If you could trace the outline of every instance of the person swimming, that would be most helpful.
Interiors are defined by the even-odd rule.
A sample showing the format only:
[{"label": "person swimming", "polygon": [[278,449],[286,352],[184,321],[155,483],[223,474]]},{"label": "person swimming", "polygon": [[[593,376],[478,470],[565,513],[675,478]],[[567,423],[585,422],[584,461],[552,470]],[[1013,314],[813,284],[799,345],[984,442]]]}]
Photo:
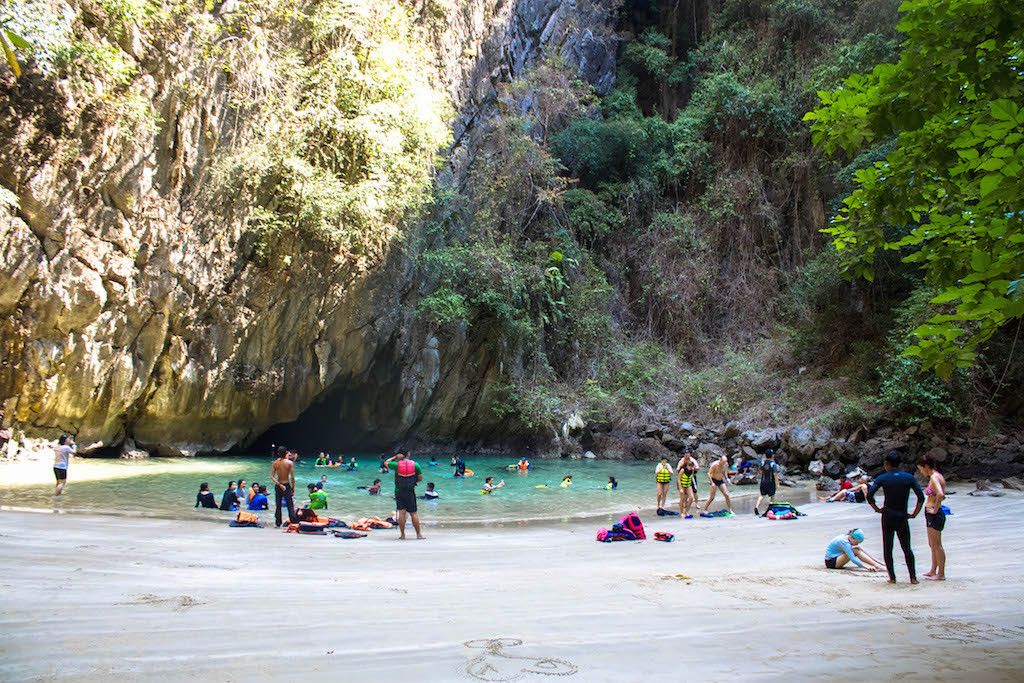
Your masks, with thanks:
[{"label": "person swimming", "polygon": [[215,509],[219,508],[212,493],[209,489],[209,485],[208,482],[201,483],[199,491],[197,495],[195,507],[197,508],[201,506],[205,508]]},{"label": "person swimming", "polygon": [[428,466],[437,466],[437,462],[435,457],[431,456],[428,463]]},{"label": "person swimming", "polygon": [[451,464],[454,468],[454,477],[461,477],[465,476],[466,468],[465,462],[463,460],[460,456],[457,455],[452,458]]},{"label": "person swimming", "polygon": [[426,489],[422,497],[423,499],[432,500],[439,498],[439,494],[435,491],[435,484],[432,482],[427,482]]},{"label": "person swimming", "polygon": [[320,452],[318,457],[315,462],[315,467],[322,467],[328,465],[327,460],[324,453]]},{"label": "person swimming", "polygon": [[617,488],[617,482],[614,476],[609,476],[608,482],[604,488],[608,490],[613,490]]},{"label": "person swimming", "polygon": [[518,461],[517,467],[521,471],[526,471],[530,469],[530,464],[528,460],[524,457]]},{"label": "person swimming", "polygon": [[572,478],[572,474],[565,476],[561,482],[560,487],[565,488],[572,487],[573,485]]},{"label": "person swimming", "polygon": [[482,494],[490,494],[495,490],[501,488],[505,486],[505,483],[503,479],[498,485],[493,484],[494,476],[490,476],[485,479],[483,487],[480,492]]},{"label": "person swimming", "polygon": [[357,462],[355,457],[352,457],[348,464],[347,471],[356,471],[358,467]]},{"label": "person swimming", "polygon": [[379,495],[381,488],[381,480],[379,479],[375,479],[372,486],[360,486],[356,489],[366,490],[369,495]]}]

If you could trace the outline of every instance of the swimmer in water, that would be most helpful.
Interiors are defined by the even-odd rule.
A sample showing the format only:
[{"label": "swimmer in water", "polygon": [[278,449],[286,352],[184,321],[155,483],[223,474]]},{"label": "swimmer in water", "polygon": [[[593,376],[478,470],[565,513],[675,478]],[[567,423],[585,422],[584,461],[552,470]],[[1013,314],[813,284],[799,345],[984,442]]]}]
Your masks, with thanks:
[{"label": "swimmer in water", "polygon": [[605,486],[605,489],[609,490],[613,490],[617,488],[617,482],[614,476],[609,476],[608,482]]},{"label": "swimmer in water", "polygon": [[439,494],[435,491],[435,484],[432,482],[428,482],[424,493],[423,498],[429,500],[433,500],[439,498]]},{"label": "swimmer in water", "polygon": [[205,508],[215,509],[219,508],[212,493],[209,489],[209,485],[207,482],[203,482],[197,495],[195,507],[197,508],[201,506]]},{"label": "swimmer in water", "polygon": [[381,488],[381,480],[379,479],[375,479],[372,486],[360,486],[356,489],[362,490],[366,490],[369,495],[379,495]]},{"label": "swimmer in water", "polygon": [[563,488],[568,488],[573,486],[572,475],[566,475],[563,479],[560,485]]},{"label": "swimmer in water", "polygon": [[491,476],[486,478],[481,493],[490,493],[495,490],[501,488],[505,486],[505,483],[503,479],[498,485],[493,484],[493,479],[495,479]]}]

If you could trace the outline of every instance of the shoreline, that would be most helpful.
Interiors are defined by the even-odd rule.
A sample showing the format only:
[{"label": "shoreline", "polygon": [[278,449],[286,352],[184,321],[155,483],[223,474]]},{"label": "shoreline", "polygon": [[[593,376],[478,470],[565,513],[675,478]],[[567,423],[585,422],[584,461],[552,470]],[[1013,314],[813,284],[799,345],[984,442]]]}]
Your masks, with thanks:
[{"label": "shoreline", "polygon": [[[188,521],[0,512],[5,644],[0,673],[2,680],[180,680],[202,676],[287,681],[318,672],[348,681],[397,680],[548,680],[523,669],[543,659],[577,681],[679,681],[680,653],[686,652],[686,679],[753,680],[837,678],[857,669],[867,679],[933,680],[937,670],[981,681],[1018,680],[1023,661],[1024,621],[1016,607],[1024,596],[1024,557],[1007,553],[991,540],[1016,533],[1024,506],[1023,494],[1008,492],[1002,499],[954,497],[946,537],[950,580],[910,586],[897,549],[897,586],[887,585],[884,575],[823,568],[821,557],[830,536],[857,525],[867,531],[867,551],[881,558],[878,518],[863,504],[809,504],[800,520],[783,522],[739,516],[722,519],[643,518],[649,538],[659,530],[676,533],[676,542],[596,543],[593,522],[501,528],[427,528],[427,541],[398,543],[392,529],[355,540],[254,531]],[[911,521],[920,574],[928,568],[923,519]]]}]

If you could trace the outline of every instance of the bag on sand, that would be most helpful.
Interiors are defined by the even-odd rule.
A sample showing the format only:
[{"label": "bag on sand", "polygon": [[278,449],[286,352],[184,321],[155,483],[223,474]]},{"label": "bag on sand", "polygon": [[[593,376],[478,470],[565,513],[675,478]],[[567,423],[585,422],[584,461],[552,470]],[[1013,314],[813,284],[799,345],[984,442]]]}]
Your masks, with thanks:
[{"label": "bag on sand", "polygon": [[795,519],[800,516],[806,516],[805,514],[798,511],[798,509],[788,502],[772,502],[769,506],[763,516],[770,519],[781,520],[788,520]]},{"label": "bag on sand", "polygon": [[668,542],[672,542],[674,539],[674,534],[666,532],[654,532],[654,540],[659,541]]},{"label": "bag on sand", "polygon": [[259,523],[259,519],[257,515],[250,512],[243,511],[239,511],[235,520],[232,520],[228,525],[232,527],[262,527],[262,524]]},{"label": "bag on sand", "polygon": [[601,529],[598,533],[598,540],[604,542],[627,541],[632,541],[639,540],[632,531],[623,527],[622,525],[617,523],[613,526],[611,530]]},{"label": "bag on sand", "polygon": [[632,513],[619,520],[619,524],[625,529],[631,532],[637,540],[647,539],[646,537],[643,525],[640,519],[635,513]]}]

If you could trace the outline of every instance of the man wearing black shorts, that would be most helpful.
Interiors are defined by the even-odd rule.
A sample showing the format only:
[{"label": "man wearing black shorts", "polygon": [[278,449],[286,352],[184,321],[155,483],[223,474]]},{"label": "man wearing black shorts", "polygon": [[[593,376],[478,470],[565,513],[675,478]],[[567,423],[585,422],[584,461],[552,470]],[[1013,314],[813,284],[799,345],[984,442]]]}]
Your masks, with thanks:
[{"label": "man wearing black shorts", "polygon": [[[875,479],[867,494],[867,501],[876,512],[881,514],[881,523],[884,557],[889,576],[889,583],[896,583],[893,558],[893,536],[897,536],[904,553],[911,584],[917,584],[915,559],[911,546],[909,519],[915,517],[919,514],[925,500],[924,493],[912,474],[898,470],[900,458],[894,451],[890,451],[885,458],[884,464],[886,472]],[[907,505],[911,489],[916,493],[917,503],[914,513],[907,516]],[[883,489],[885,498],[881,510],[877,507],[874,497],[879,488]]]},{"label": "man wearing black shorts", "polygon": [[407,512],[411,520],[418,539],[423,539],[417,512],[417,504],[415,488],[416,484],[422,480],[422,472],[420,466],[410,458],[411,452],[407,450],[396,455],[383,462],[387,469],[395,471],[395,497],[398,514],[397,520],[400,532],[400,539],[405,540],[405,525]]}]

